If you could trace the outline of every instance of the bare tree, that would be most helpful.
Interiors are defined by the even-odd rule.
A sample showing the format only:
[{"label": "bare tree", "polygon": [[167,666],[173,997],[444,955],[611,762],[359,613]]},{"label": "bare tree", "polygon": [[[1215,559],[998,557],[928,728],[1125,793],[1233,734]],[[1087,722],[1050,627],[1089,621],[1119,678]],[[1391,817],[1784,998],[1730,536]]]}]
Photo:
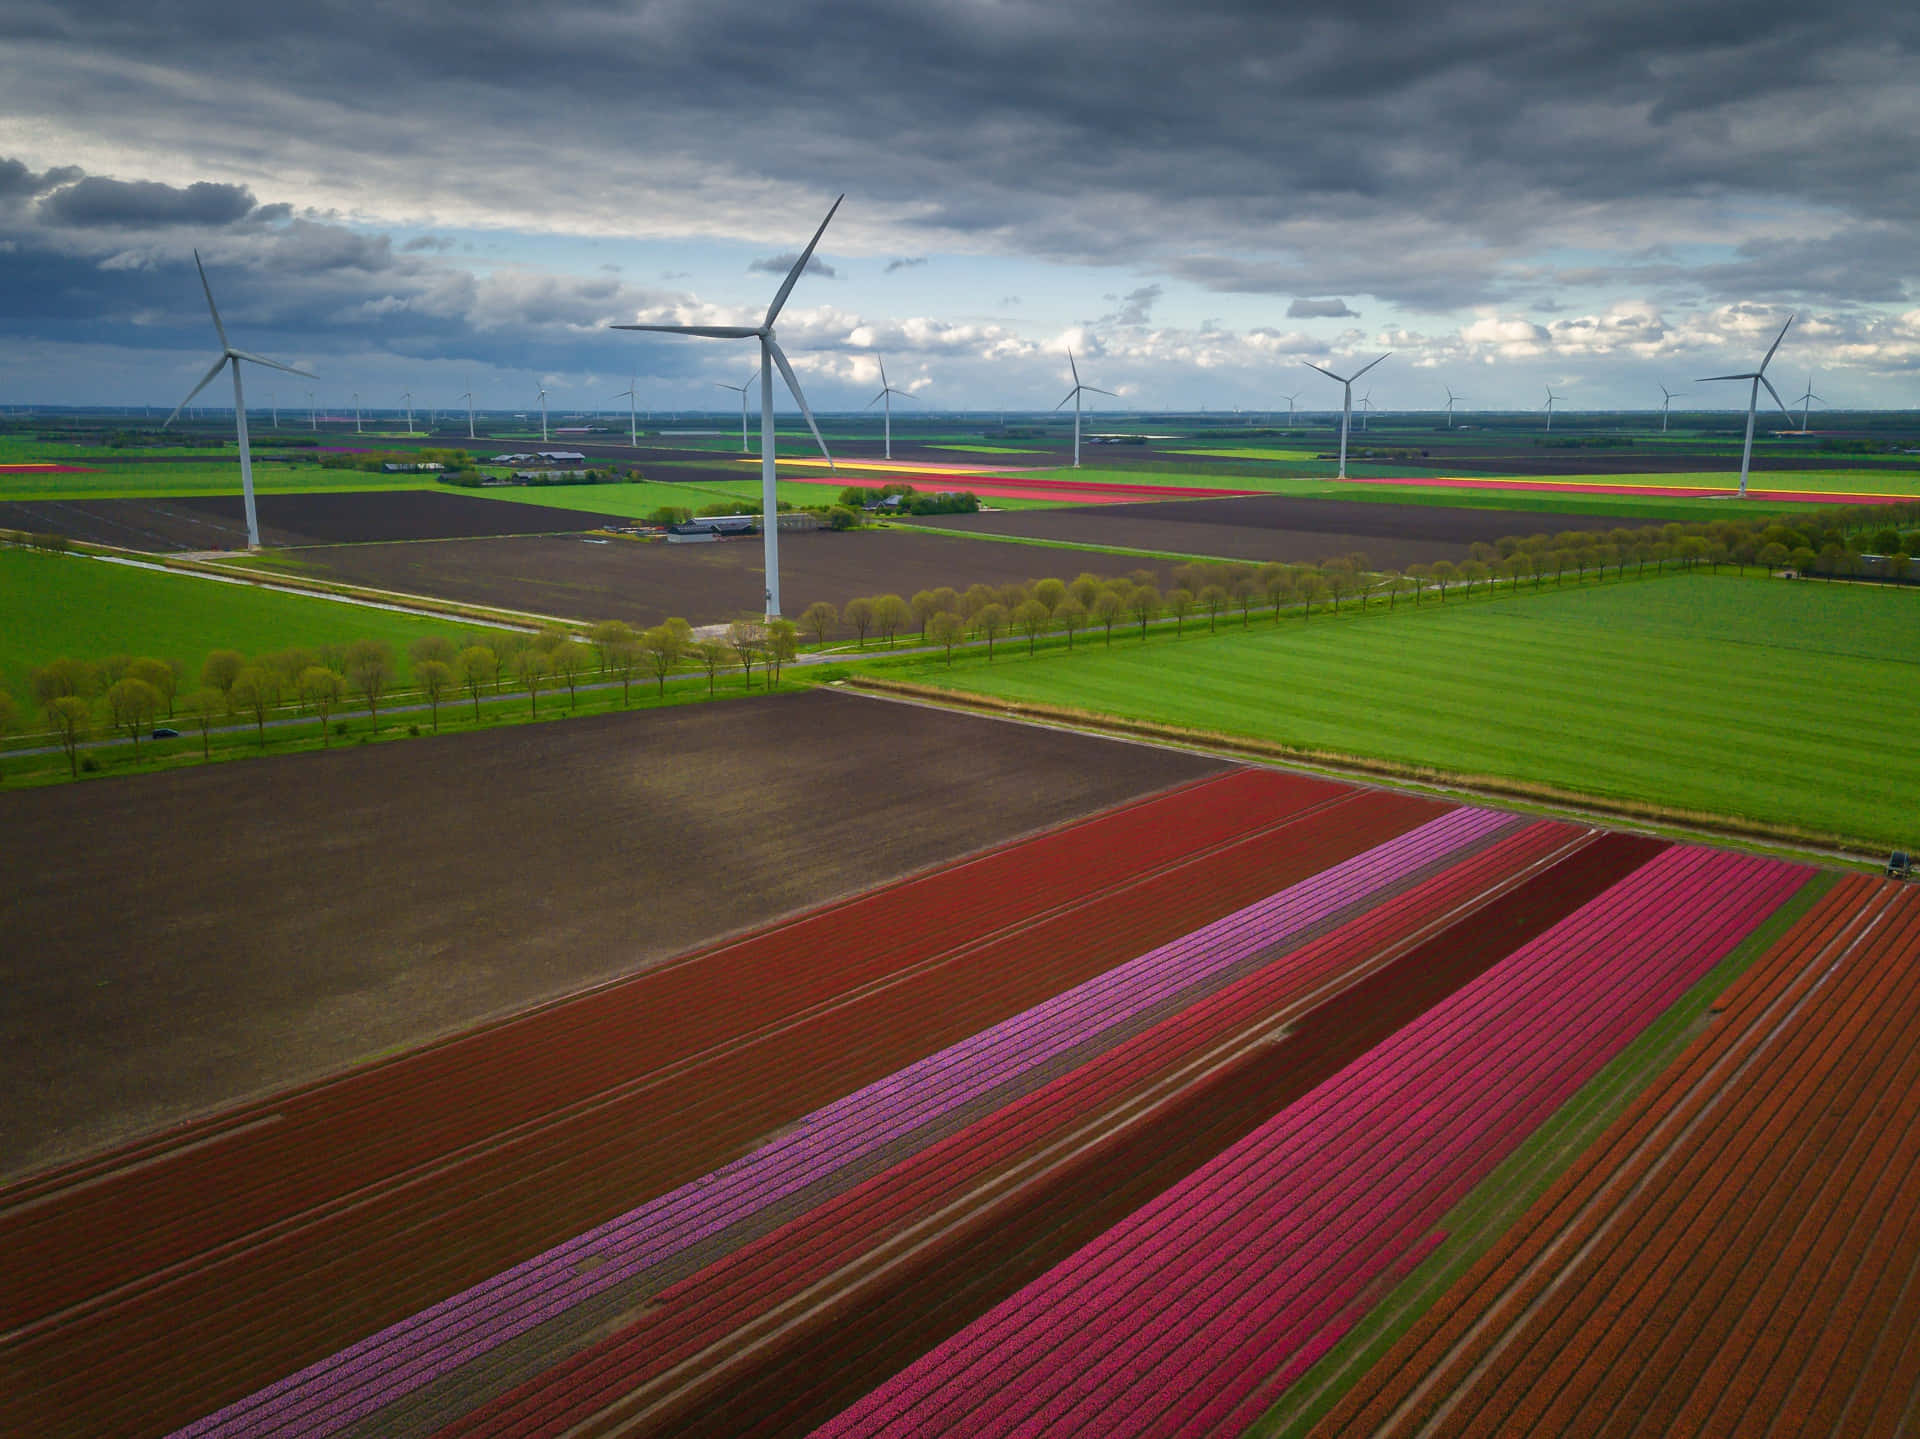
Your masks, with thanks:
[{"label": "bare tree", "polygon": [[137,760],[141,733],[152,725],[163,707],[164,702],[159,690],[142,678],[124,677],[115,682],[107,691],[106,702],[114,724],[126,732],[130,739]]},{"label": "bare tree", "polygon": [[764,621],[757,616],[738,618],[728,625],[727,643],[737,657],[745,679],[745,687],[751,691],[751,671],[767,639]]},{"label": "bare tree", "polygon": [[1163,603],[1167,611],[1173,614],[1176,619],[1176,635],[1183,634],[1184,619],[1194,607],[1195,597],[1186,587],[1177,586],[1165,595]]},{"label": "bare tree", "polygon": [[587,646],[568,636],[547,651],[549,670],[566,685],[569,695],[569,710],[574,707],[577,697],[577,682],[592,661],[592,656]]},{"label": "bare tree", "polygon": [[992,661],[994,641],[997,635],[1005,630],[1008,618],[1005,609],[996,602],[983,607],[974,617],[975,630],[986,639],[988,662]]},{"label": "bare tree", "polygon": [[816,644],[825,645],[840,623],[840,612],[836,606],[826,601],[816,601],[805,609],[800,618],[800,626],[815,637]]},{"label": "bare tree", "polygon": [[232,700],[240,709],[255,717],[259,745],[264,748],[264,721],[279,703],[282,695],[282,680],[277,671],[265,665],[249,664],[236,676],[232,692]]},{"label": "bare tree", "polygon": [[437,718],[439,702],[455,685],[455,673],[450,665],[440,660],[431,659],[417,662],[414,676],[429,700],[433,731],[437,732],[438,725]]},{"label": "bare tree", "polygon": [[658,690],[663,697],[665,680],[683,659],[686,649],[677,631],[664,624],[647,629],[641,638],[641,645],[645,658],[656,674]]},{"label": "bare tree", "polygon": [[940,611],[932,616],[929,623],[929,634],[932,642],[944,647],[947,665],[951,665],[954,645],[966,634],[966,624],[955,611]]},{"label": "bare tree", "polygon": [[358,639],[348,645],[345,655],[346,678],[367,701],[375,732],[378,728],[377,705],[392,681],[394,662],[392,646],[382,639]]},{"label": "bare tree", "polygon": [[56,735],[69,760],[71,776],[77,780],[78,772],[77,749],[90,733],[91,723],[91,711],[86,701],[76,695],[57,695],[44,705],[49,725]]},{"label": "bare tree", "polygon": [[522,686],[530,695],[530,717],[537,718],[538,693],[550,673],[550,657],[547,652],[533,645],[529,645],[514,656],[514,671]]},{"label": "bare tree", "polygon": [[475,720],[480,719],[479,698],[481,692],[487,685],[495,683],[498,676],[499,660],[492,650],[482,645],[472,645],[462,650],[457,658],[456,671],[460,680],[471,695]]},{"label": "bare tree", "polygon": [[1203,587],[1196,598],[1199,606],[1208,616],[1210,633],[1216,631],[1219,614],[1228,606],[1231,597],[1225,587],[1217,583],[1212,583]]},{"label": "bare tree", "polygon": [[1118,619],[1126,612],[1125,600],[1121,593],[1112,587],[1103,587],[1096,593],[1091,610],[1094,620],[1103,626],[1106,646],[1110,647],[1113,628]]},{"label": "bare tree", "polygon": [[1068,640],[1068,648],[1073,650],[1076,631],[1087,622],[1086,610],[1075,596],[1069,594],[1064,596],[1054,612],[1053,618],[1063,629]]},{"label": "bare tree", "polygon": [[1136,618],[1140,626],[1141,640],[1146,640],[1148,624],[1160,610],[1162,602],[1160,592],[1152,584],[1138,584],[1128,593],[1127,608]]},{"label": "bare tree", "polygon": [[513,630],[492,630],[483,635],[481,642],[495,657],[494,680],[495,692],[499,693],[506,680],[516,674],[516,661],[520,652],[529,646],[531,638],[522,632]]},{"label": "bare tree", "polygon": [[210,730],[215,715],[227,713],[227,698],[217,690],[210,687],[202,686],[188,693],[181,701],[181,707],[195,722],[201,733],[203,744],[203,759],[210,758]]},{"label": "bare tree", "polygon": [[718,671],[725,666],[727,658],[727,647],[716,640],[702,639],[693,646],[694,655],[709,678],[709,691],[710,697],[714,694]]},{"label": "bare tree", "polygon": [[[331,715],[345,697],[346,685],[342,676],[332,669],[316,664],[303,671],[298,680],[300,698],[314,707],[319,718],[323,748],[330,747]],[[463,652],[462,658],[476,651],[485,657],[491,673],[492,656],[486,651],[475,646],[473,650]]]},{"label": "bare tree", "polygon": [[795,659],[798,652],[798,628],[791,620],[779,618],[766,622],[766,662],[770,671],[770,687],[779,683],[782,665]]}]

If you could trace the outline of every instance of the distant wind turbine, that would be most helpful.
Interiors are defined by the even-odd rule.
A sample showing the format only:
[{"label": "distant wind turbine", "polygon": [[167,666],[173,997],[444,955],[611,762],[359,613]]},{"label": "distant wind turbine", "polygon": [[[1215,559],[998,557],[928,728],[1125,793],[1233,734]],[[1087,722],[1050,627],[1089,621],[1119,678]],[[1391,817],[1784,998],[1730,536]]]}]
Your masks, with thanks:
[{"label": "distant wind turbine", "polygon": [[1775,389],[1765,377],[1765,369],[1797,315],[1791,314],[1756,371],[1702,378],[1695,383],[1704,383],[1725,380],[1747,379],[1751,381],[1749,405],[1745,430],[1738,495],[1743,499],[1747,492],[1758,389],[1764,384],[1791,426],[1793,418]]},{"label": "distant wind turbine", "polygon": [[617,329],[684,334],[717,339],[758,339],[760,349],[762,512],[766,584],[766,618],[780,617],[777,491],[773,391],[773,370],[778,368],[832,470],[833,462],[788,360],[774,338],[775,321],[810,260],[819,241],[845,195],[835,200],[814,236],[788,273],[759,326],[617,325]]},{"label": "distant wind turbine", "polygon": [[1562,397],[1556,396],[1549,385],[1546,389],[1547,398],[1544,407],[1546,414],[1546,430],[1550,433],[1553,414],[1553,405]]},{"label": "distant wind turbine", "polygon": [[748,396],[754,376],[750,375],[748,381],[738,385],[729,384],[724,382],[715,382],[716,386],[739,394],[741,403],[742,447],[742,454],[750,453],[748,438]]},{"label": "distant wind turbine", "polygon": [[249,548],[259,548],[260,542],[252,475],[250,450],[240,362],[244,360],[287,373],[315,379],[309,372],[234,348],[229,341],[217,311],[197,250],[194,257],[222,350],[221,355],[163,425],[164,430],[191,400],[217,378],[223,368],[231,365],[234,390],[234,408]]},{"label": "distant wind turbine", "polygon": [[630,446],[637,448],[637,376],[635,374],[627,391],[616,393],[613,398],[627,397],[630,401]]},{"label": "distant wind turbine", "polygon": [[[277,391],[268,393],[273,428],[279,429],[277,409]],[[1809,386],[1812,381],[1810,376]]]},{"label": "distant wind turbine", "polygon": [[315,393],[309,390],[306,395],[309,401],[310,417],[310,431],[317,431],[317,410],[315,406]]},{"label": "distant wind turbine", "polygon": [[1369,390],[1359,401],[1362,411],[1362,433],[1368,432],[1370,414],[1373,407],[1371,402]]},{"label": "distant wind turbine", "polygon": [[473,399],[471,390],[463,394],[462,398],[466,401],[469,415],[469,439],[475,439]]},{"label": "distant wind turbine", "polygon": [[1806,391],[1797,400],[1804,405],[1799,429],[1804,433],[1807,429],[1811,402],[1818,400],[1825,404],[1824,397],[1819,396],[1812,390],[1813,372],[1810,372]]},{"label": "distant wind turbine", "polygon": [[885,458],[891,461],[890,424],[890,399],[895,394],[899,394],[904,399],[912,400],[917,398],[910,393],[891,386],[886,377],[883,360],[877,356],[883,385],[882,391],[869,404],[868,409],[875,403],[885,402]]},{"label": "distant wind turbine", "polygon": [[1096,393],[1118,398],[1115,393],[1085,385],[1079,379],[1070,348],[1067,353],[1075,385],[1068,395],[1054,407],[1055,413],[1071,400],[1075,407],[1074,446],[1073,467],[1080,468],[1081,424],[1081,394],[1086,393]]},{"label": "distant wind turbine", "polygon": [[1302,361],[1307,366],[1341,383],[1344,393],[1338,478],[1344,479],[1353,400],[1351,391],[1353,382],[1392,353],[1387,352],[1348,377],[1342,377],[1323,367]]},{"label": "distant wind turbine", "polygon": [[357,434],[362,432],[361,421],[361,414],[359,404],[359,396],[357,392],[353,392],[352,399],[355,413],[356,431]]},{"label": "distant wind turbine", "polygon": [[1456,402],[1467,397],[1456,395],[1449,386],[1443,386],[1447,393],[1446,407],[1449,425],[1449,429],[1454,428],[1454,419],[1453,408]]},{"label": "distant wind turbine", "polygon": [[1295,422],[1295,403],[1298,397],[1298,393],[1282,396],[1288,401],[1289,409],[1288,427],[1291,429]]},{"label": "distant wind turbine", "polygon": [[1676,397],[1679,392],[1669,391],[1662,382],[1659,386],[1663,393],[1662,420],[1662,433],[1667,433],[1671,400]]},{"label": "distant wind turbine", "polygon": [[548,420],[547,401],[548,393],[542,386],[537,394],[541,410],[542,422],[542,443],[548,442],[549,438],[548,431]]},{"label": "distant wind turbine", "polygon": [[404,392],[403,397],[406,409],[407,423],[407,432],[410,436],[414,430],[411,390]]}]

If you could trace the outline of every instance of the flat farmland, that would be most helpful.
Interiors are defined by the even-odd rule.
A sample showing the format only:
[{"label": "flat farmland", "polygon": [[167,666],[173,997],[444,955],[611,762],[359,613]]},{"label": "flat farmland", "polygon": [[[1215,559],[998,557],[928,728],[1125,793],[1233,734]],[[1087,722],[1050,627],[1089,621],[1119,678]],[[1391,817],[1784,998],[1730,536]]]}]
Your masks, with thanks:
[{"label": "flat farmland", "polygon": [[923,523],[944,529],[1082,544],[1103,545],[1254,561],[1316,562],[1358,551],[1375,568],[1402,568],[1413,563],[1464,559],[1474,541],[1491,542],[1505,535],[1568,530],[1605,531],[1627,522],[1599,516],[1516,515],[1512,511],[1295,498],[1277,495],[1064,508],[981,515],[931,517]]},{"label": "flat farmland", "polygon": [[[613,520],[614,516],[576,509],[524,504],[507,507],[473,495],[432,489],[257,494],[256,501],[263,545],[276,547],[578,531]],[[76,540],[156,553],[245,548],[246,536],[243,498],[237,494],[154,499],[32,500],[0,502],[0,528],[55,532]]]},{"label": "flat farmland", "polygon": [[[615,617],[646,626],[676,614],[696,624],[723,621],[760,608],[765,587],[762,544],[758,537],[685,545],[624,541],[593,545],[576,538],[541,537],[357,546],[305,551],[293,557],[303,575],[584,621]],[[820,531],[782,535],[780,549],[783,612],[796,616],[816,599],[840,605],[855,597],[890,592],[908,596],[922,588],[1023,582],[1051,575],[1069,579],[1083,570],[1114,576],[1140,568],[1165,569],[1138,557],[980,541],[895,529],[844,533]]]},{"label": "flat farmland", "polygon": [[156,775],[145,780],[0,793],[0,865],[10,877],[1,979],[10,998],[0,1018],[0,1146],[8,1172],[21,1172],[221,1102],[351,1064],[487,1016],[638,969],[722,933],[1219,767],[1207,760],[818,693],[676,710],[622,714]]}]

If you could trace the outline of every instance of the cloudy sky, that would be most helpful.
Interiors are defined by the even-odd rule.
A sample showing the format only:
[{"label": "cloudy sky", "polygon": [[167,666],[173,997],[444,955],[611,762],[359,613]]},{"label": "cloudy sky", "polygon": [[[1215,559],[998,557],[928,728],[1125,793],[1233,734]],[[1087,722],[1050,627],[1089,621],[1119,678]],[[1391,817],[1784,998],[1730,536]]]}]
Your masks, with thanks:
[{"label": "cloudy sky", "polygon": [[[524,406],[544,382],[557,409],[603,406],[637,374],[643,405],[717,408],[754,363],[750,344],[612,334],[609,322],[756,323],[788,263],[840,192],[847,196],[779,329],[817,409],[858,408],[878,389],[877,366],[938,408],[1045,409],[1066,392],[1066,347],[1128,408],[1326,406],[1339,392],[1298,362],[1340,365],[1395,352],[1369,379],[1384,408],[1436,407],[1450,385],[1471,407],[1529,408],[1551,383],[1569,408],[1650,408],[1663,383],[1732,407],[1739,386],[1696,387],[1693,377],[1752,364],[1790,311],[1800,315],[1777,363],[1790,399],[1808,379],[1836,407],[1920,404],[1920,8],[1884,0],[1618,0],[1556,8],[1514,0],[1326,6],[934,0],[903,4],[656,0],[270,5],[232,0],[0,0],[0,404],[174,403],[207,365],[215,343],[190,260],[199,247],[236,344],[316,369],[318,403],[451,405],[469,387],[486,407]],[[303,382],[259,379],[249,397],[305,404]]]}]

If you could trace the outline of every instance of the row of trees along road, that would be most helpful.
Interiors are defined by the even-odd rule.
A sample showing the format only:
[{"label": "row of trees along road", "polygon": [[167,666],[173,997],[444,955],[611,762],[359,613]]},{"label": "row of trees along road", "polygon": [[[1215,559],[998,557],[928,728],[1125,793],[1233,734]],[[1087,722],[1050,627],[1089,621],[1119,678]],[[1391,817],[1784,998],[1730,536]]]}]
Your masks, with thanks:
[{"label": "row of trees along road", "polygon": [[1696,566],[1795,566],[1812,573],[1857,574],[1864,543],[1886,558],[1883,573],[1905,579],[1920,534],[1903,536],[1891,526],[1899,519],[1920,517],[1920,506],[1900,505],[1866,511],[1822,508],[1793,528],[1777,522],[1732,520],[1514,536],[1470,546],[1467,559],[1410,565],[1401,571],[1373,571],[1359,552],[1312,564],[1194,562],[1109,578],[1085,572],[1073,579],[923,590],[908,598],[893,593],[853,599],[841,607],[821,600],[800,615],[801,630],[818,645],[851,638],[863,650],[871,639],[892,648],[903,634],[917,632],[921,644],[942,647],[950,663],[954,646],[969,638],[986,644],[989,659],[1001,638],[1025,638],[1030,653],[1043,635],[1064,635],[1070,649],[1082,632],[1096,632],[1110,645],[1115,628],[1136,624],[1142,639],[1155,619],[1171,620],[1177,632],[1202,619],[1212,631],[1225,619],[1248,624],[1257,611],[1279,617],[1292,609],[1310,621],[1317,606],[1338,612],[1345,604],[1441,603],[1494,584],[1540,587],[1575,580]]}]

